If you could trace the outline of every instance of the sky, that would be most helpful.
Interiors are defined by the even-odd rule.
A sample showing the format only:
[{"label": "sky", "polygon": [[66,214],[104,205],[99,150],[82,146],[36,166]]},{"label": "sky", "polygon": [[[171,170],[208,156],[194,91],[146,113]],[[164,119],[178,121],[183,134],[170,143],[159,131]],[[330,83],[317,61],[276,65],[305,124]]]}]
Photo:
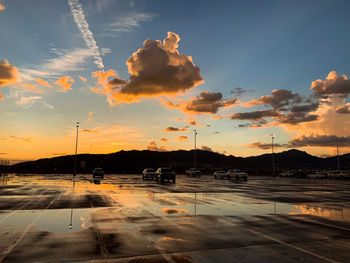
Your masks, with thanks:
[{"label": "sky", "polygon": [[162,151],[194,148],[194,130],[197,130],[197,148],[237,156],[257,155],[271,152],[272,134],[276,153],[294,148],[322,157],[336,154],[337,144],[341,155],[350,151],[350,105],[349,101],[350,83],[348,79],[350,67],[350,30],[349,1],[334,0],[321,1],[186,1],[120,0],[34,0],[0,0],[0,159],[19,160],[31,160],[73,154],[75,150],[76,122],[79,122],[78,153],[108,153],[132,149]]}]

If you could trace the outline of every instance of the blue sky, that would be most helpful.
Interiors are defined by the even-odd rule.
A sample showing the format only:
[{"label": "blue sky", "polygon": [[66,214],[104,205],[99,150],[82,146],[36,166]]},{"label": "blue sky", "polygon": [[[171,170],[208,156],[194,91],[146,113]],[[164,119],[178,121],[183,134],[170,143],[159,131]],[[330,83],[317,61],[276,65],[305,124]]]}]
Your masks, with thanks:
[{"label": "blue sky", "polygon": [[[271,133],[276,134],[276,142],[285,145],[292,139],[301,136],[300,132],[314,136],[350,136],[345,131],[337,132],[324,127],[324,106],[318,108],[318,121],[300,123],[287,126],[272,118],[258,128],[238,128],[238,124],[246,124],[252,120],[231,120],[230,114],[268,109],[268,104],[260,104],[247,108],[241,104],[271,94],[272,90],[288,90],[306,97],[312,95],[311,83],[318,79],[325,80],[329,72],[336,71],[339,76],[349,74],[350,19],[348,12],[350,5],[348,1],[158,1],[103,0],[71,1],[80,6],[96,48],[92,48],[91,38],[87,43],[74,17],[68,1],[34,1],[6,0],[0,2],[4,8],[0,12],[0,60],[5,61],[19,70],[17,81],[0,88],[3,97],[0,101],[1,120],[4,124],[0,134],[1,157],[13,159],[33,159],[41,157],[49,157],[58,153],[70,154],[74,137],[74,125],[77,120],[81,122],[82,136],[81,152],[111,152],[123,149],[146,149],[155,145],[160,149],[191,149],[193,142],[193,128],[199,129],[199,147],[206,146],[215,151],[242,156],[264,153],[269,150],[251,146],[256,142],[269,143]],[[108,94],[97,94],[89,88],[98,86],[91,72],[115,70],[121,79],[128,80],[130,76],[126,62],[132,54],[143,47],[143,42],[147,39],[163,41],[169,32],[176,33],[181,39],[178,43],[178,52],[192,57],[194,65],[199,67],[204,83],[185,88],[185,92],[142,96],[140,102],[111,104],[107,100]],[[204,112],[190,113],[180,107],[165,107],[160,98],[176,103],[194,100],[201,92],[222,93],[222,98],[219,103],[236,97],[230,92],[238,86],[246,91],[232,107],[220,106],[217,112]],[[319,155],[333,153],[332,147],[303,145],[306,150]],[[55,81],[68,75],[73,81],[69,89],[63,91]],[[179,119],[196,119],[204,127],[191,125]],[[162,130],[169,126],[188,130],[169,133]],[[336,108],[346,107],[348,99],[336,103]],[[38,84],[37,77],[49,83],[51,88]],[[340,122],[348,122],[348,115],[343,114]],[[100,58],[104,67],[96,63],[96,56]],[[115,126],[119,126],[117,134],[111,131]],[[36,90],[27,88],[27,84],[36,86]],[[187,136],[186,140],[179,141],[179,136]],[[15,154],[13,148],[26,154]],[[40,144],[39,151],[32,151]],[[87,82],[82,81],[79,76],[86,78]],[[93,115],[88,122],[89,112]],[[102,139],[95,139],[98,133]],[[165,137],[169,142],[159,140]],[[215,120],[211,116],[221,116]],[[47,142],[44,148],[42,141]]]}]

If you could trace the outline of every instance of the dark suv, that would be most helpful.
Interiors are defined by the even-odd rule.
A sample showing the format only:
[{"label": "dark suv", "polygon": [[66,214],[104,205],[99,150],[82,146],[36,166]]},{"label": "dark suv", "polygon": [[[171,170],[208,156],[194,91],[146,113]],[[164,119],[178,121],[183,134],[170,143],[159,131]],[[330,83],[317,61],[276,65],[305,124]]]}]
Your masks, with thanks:
[{"label": "dark suv", "polygon": [[158,168],[156,172],[157,176],[157,181],[164,182],[166,180],[170,182],[171,180],[174,184],[176,180],[176,175],[173,169],[164,167],[162,168]]},{"label": "dark suv", "polygon": [[103,179],[104,177],[104,170],[101,168],[95,168],[93,172],[93,178],[99,178]]}]

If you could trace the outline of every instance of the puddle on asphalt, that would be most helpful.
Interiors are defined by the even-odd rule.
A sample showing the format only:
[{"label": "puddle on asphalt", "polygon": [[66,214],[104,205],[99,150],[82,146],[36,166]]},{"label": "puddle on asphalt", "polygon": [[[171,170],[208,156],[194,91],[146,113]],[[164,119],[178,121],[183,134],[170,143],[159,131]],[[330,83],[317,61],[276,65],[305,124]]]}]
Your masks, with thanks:
[{"label": "puddle on asphalt", "polygon": [[312,215],[344,221],[350,221],[350,209],[342,207],[333,207],[332,204],[303,204],[299,205],[262,200],[240,196],[232,193],[186,193],[153,193],[151,194],[120,194],[110,195],[113,199],[124,207],[131,208],[129,216],[142,216],[146,215],[163,216],[205,215],[222,216],[240,216],[253,215],[282,214],[299,214]]},{"label": "puddle on asphalt", "polygon": [[[350,209],[347,203],[341,204],[323,203],[293,204],[261,200],[242,196],[236,193],[155,193],[145,192],[147,188],[140,193],[140,188],[134,188],[127,183],[125,185],[117,184],[115,179],[102,180],[97,183],[87,178],[81,178],[73,183],[70,176],[51,176],[46,179],[42,176],[22,177],[22,178],[11,176],[5,185],[21,185],[30,190],[22,192],[28,197],[38,189],[53,190],[51,189],[62,190],[63,194],[73,194],[83,195],[89,193],[93,193],[113,199],[110,206],[117,205],[115,218],[128,217],[147,217],[158,216],[162,217],[207,215],[220,216],[248,216],[274,214],[291,214],[312,215],[342,221],[350,221]],[[20,225],[25,226],[34,222],[35,227],[52,232],[66,232],[82,230],[90,226],[90,215],[98,210],[92,209],[77,209],[19,210],[14,212],[6,211],[0,214],[0,228],[3,229],[10,225]],[[14,189],[14,194],[11,198],[16,199],[20,197],[18,190]],[[102,218],[106,215],[95,213]],[[113,214],[108,214],[108,217],[113,217]],[[5,192],[6,197],[10,196]]]},{"label": "puddle on asphalt", "polygon": [[53,209],[49,210],[18,210],[11,214],[9,213],[4,213],[0,214],[0,229],[5,229],[10,226],[26,226],[33,223],[33,226],[41,230],[53,232],[70,232],[82,230],[89,227],[90,225],[89,219],[90,209]]}]

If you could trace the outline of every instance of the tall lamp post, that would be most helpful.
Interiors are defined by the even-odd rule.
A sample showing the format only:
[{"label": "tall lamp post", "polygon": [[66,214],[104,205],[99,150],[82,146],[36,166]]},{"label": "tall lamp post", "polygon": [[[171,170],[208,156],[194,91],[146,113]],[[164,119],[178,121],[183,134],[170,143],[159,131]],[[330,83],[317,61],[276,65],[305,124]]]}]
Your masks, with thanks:
[{"label": "tall lamp post", "polygon": [[274,178],[275,174],[275,170],[274,157],[274,143],[275,135],[273,134],[271,134],[272,142],[272,173]]},{"label": "tall lamp post", "polygon": [[338,139],[336,140],[336,144],[337,158],[337,163],[338,171],[340,171],[340,167],[339,154],[339,146]]},{"label": "tall lamp post", "polygon": [[195,128],[194,133],[194,167],[195,169],[197,164],[196,155],[196,140],[197,132]]},{"label": "tall lamp post", "polygon": [[77,164],[77,154],[78,140],[78,136],[79,122],[77,122],[76,125],[76,141],[75,154],[74,169],[73,175],[74,177],[76,176]]}]

